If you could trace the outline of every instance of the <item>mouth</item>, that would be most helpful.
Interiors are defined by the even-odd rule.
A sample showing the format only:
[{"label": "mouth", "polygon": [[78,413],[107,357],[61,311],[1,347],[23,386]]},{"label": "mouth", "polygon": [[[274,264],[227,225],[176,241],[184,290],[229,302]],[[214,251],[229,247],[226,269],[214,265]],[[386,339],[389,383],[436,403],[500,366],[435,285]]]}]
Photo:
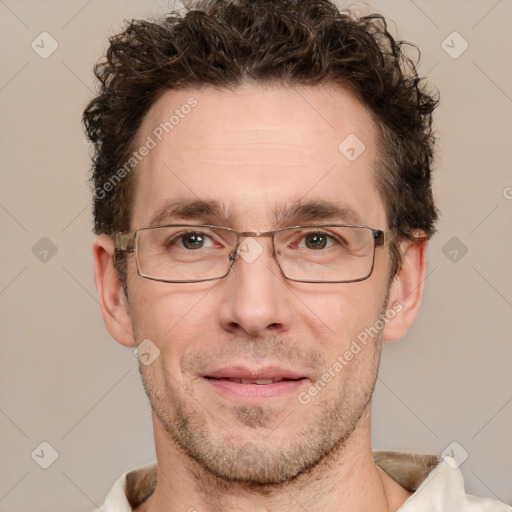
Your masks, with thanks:
[{"label": "mouth", "polygon": [[204,378],[219,380],[226,380],[230,382],[235,382],[241,384],[245,384],[268,385],[273,384],[277,382],[302,380],[300,379],[238,379],[232,378],[218,379],[208,376]]},{"label": "mouth", "polygon": [[298,393],[299,389],[310,381],[307,377],[286,369],[275,367],[268,367],[257,370],[240,367],[225,367],[209,373],[203,377],[207,383],[214,391],[230,398],[245,401],[243,402],[274,399],[288,396],[293,393]]}]

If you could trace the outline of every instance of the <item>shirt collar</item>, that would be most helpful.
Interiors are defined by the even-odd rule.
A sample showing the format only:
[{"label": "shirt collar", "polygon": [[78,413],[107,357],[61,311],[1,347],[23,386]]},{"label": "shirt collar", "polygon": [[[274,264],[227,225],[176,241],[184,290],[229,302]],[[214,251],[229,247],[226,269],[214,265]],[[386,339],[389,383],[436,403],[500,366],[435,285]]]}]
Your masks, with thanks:
[{"label": "shirt collar", "polygon": [[[437,503],[435,510],[451,511],[456,510],[460,512],[466,511],[483,510],[495,512],[512,510],[506,505],[498,501],[485,498],[479,498],[465,494],[462,475],[454,460],[450,463],[437,456],[421,454],[386,451],[373,451],[376,464],[384,470],[388,475],[405,488],[414,493],[399,510],[399,512],[419,512],[427,510],[434,510],[432,503]],[[102,512],[130,512],[146,500],[153,492],[156,486],[158,475],[156,463],[151,463],[126,473],[115,483],[102,508]]]}]

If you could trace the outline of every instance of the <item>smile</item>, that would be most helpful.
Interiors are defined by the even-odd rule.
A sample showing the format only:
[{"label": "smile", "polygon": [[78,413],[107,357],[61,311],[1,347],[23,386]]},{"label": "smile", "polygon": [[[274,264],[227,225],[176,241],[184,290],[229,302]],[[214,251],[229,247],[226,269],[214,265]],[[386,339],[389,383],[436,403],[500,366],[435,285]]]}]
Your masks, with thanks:
[{"label": "smile", "polygon": [[226,367],[214,371],[204,376],[204,379],[211,389],[229,398],[244,401],[256,401],[274,399],[288,396],[293,393],[298,393],[300,389],[309,381],[309,379],[295,372],[277,367],[269,367],[258,370],[253,370],[242,367]]},{"label": "smile", "polygon": [[242,384],[248,384],[267,385],[272,384],[276,382],[281,382],[284,380],[296,380],[294,379],[242,379],[227,378],[229,379],[224,379],[232,382],[236,382]]}]

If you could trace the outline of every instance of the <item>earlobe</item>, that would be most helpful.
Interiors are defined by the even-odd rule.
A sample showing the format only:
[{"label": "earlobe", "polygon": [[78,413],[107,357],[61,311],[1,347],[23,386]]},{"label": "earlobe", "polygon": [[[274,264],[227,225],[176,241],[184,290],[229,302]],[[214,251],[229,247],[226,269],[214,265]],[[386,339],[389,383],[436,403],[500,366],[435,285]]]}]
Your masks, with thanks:
[{"label": "earlobe", "polygon": [[130,347],[135,346],[132,328],[131,316],[129,306],[120,280],[114,265],[114,243],[111,237],[104,235],[99,235],[95,241],[93,247],[95,266],[95,282],[98,293],[103,319],[108,330],[112,337],[122,345]]},{"label": "earlobe", "polygon": [[413,241],[407,240],[403,242],[400,248],[402,256],[402,266],[391,285],[389,295],[389,307],[393,307],[396,313],[389,321],[383,330],[383,341],[395,341],[403,337],[407,333],[417,317],[422,301],[427,268],[427,255],[428,239],[422,239]]}]

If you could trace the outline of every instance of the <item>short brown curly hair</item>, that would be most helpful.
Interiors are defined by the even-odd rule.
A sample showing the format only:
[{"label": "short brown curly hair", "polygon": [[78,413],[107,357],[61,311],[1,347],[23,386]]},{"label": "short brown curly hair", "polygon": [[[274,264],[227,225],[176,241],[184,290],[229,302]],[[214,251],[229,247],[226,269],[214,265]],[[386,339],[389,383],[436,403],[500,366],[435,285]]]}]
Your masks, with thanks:
[{"label": "short brown curly hair", "polygon": [[[414,239],[415,230],[420,230],[430,237],[435,231],[437,212],[432,196],[431,169],[435,142],[432,127],[432,114],[438,103],[437,97],[427,92],[423,80],[418,76],[414,62],[404,53],[404,42],[395,40],[389,32],[384,17],[376,14],[359,17],[349,11],[341,10],[329,0],[201,0],[189,2],[183,12],[175,11],[158,21],[132,20],[122,33],[112,37],[105,58],[96,65],[95,73],[100,85],[99,95],[90,102],[83,115],[87,136],[94,145],[93,167],[94,201],[94,230],[98,235],[129,231],[133,190],[133,174],[129,173],[114,186],[107,186],[115,172],[130,158],[135,137],[145,115],[163,90],[198,86],[237,87],[247,80],[263,83],[309,86],[329,84],[338,84],[352,90],[372,114],[380,134],[381,161],[376,173],[376,184],[386,207],[388,227],[396,232],[398,237]],[[391,277],[398,271],[402,259],[395,242],[391,247]]]}]

